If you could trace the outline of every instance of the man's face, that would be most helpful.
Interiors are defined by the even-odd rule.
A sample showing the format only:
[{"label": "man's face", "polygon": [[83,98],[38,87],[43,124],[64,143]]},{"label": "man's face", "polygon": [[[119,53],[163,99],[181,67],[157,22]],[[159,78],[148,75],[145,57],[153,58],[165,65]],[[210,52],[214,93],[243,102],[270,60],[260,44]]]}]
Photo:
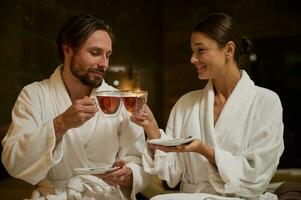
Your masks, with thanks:
[{"label": "man's face", "polygon": [[70,69],[73,75],[77,78],[84,84],[90,87],[95,88],[101,85],[104,76],[108,67],[109,61],[109,57],[112,52],[112,42],[110,37],[107,32],[101,30],[97,30],[90,36],[81,49],[77,52],[73,52],[70,58]]}]

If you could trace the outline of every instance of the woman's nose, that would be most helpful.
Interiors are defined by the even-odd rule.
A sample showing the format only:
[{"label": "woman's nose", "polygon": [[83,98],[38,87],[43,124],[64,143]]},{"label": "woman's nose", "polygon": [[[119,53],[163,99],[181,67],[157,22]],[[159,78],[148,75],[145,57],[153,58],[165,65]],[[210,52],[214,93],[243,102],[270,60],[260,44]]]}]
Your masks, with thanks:
[{"label": "woman's nose", "polygon": [[190,60],[190,61],[193,65],[194,64],[198,61],[198,57],[197,59],[193,53]]}]

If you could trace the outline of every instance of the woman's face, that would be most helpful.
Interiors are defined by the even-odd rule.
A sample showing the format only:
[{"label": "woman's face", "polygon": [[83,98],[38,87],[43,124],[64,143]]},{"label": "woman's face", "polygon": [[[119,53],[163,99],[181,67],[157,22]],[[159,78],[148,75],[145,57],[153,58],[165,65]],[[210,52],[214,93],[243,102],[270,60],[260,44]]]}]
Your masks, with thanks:
[{"label": "woman's face", "polygon": [[191,63],[194,64],[197,70],[198,78],[201,79],[212,79],[216,78],[222,74],[226,67],[225,66],[226,62],[225,49],[223,48],[218,47],[218,46],[217,42],[206,35],[200,32],[193,32],[191,36],[191,48],[192,50]]}]

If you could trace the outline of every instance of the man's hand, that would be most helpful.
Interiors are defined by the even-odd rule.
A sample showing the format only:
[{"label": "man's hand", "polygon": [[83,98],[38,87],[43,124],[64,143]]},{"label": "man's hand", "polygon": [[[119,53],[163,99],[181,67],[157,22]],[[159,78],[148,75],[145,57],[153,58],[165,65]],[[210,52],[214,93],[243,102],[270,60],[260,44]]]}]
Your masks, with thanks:
[{"label": "man's hand", "polygon": [[56,134],[56,141],[58,142],[66,131],[72,128],[76,128],[81,126],[87,121],[93,117],[97,111],[97,107],[94,99],[88,98],[90,97],[85,96],[84,98],[74,101],[70,107],[64,112],[58,116],[53,120],[55,132]]},{"label": "man's hand", "polygon": [[122,160],[117,160],[114,165],[115,166],[119,166],[120,168],[114,171],[103,174],[95,175],[97,176],[107,183],[112,186],[116,186],[118,185],[122,187],[128,191],[131,191],[132,189],[133,181],[133,177],[132,170],[126,166],[124,161]]}]

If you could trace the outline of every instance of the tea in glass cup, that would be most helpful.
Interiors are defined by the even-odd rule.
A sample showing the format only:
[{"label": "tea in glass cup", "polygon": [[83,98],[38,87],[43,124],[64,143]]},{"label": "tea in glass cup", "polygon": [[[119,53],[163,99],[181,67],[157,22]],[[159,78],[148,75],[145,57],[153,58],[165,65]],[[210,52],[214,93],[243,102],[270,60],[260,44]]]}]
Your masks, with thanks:
[{"label": "tea in glass cup", "polygon": [[110,115],[117,114],[120,107],[121,99],[122,98],[121,93],[120,91],[99,91],[97,92],[96,93],[96,98],[99,106],[102,112],[106,115]]},{"label": "tea in glass cup", "polygon": [[148,95],[147,91],[143,90],[125,90],[123,91],[122,92],[122,97],[123,103],[126,109],[130,114],[137,113],[141,112],[144,108],[145,105],[147,101],[147,97]]}]

